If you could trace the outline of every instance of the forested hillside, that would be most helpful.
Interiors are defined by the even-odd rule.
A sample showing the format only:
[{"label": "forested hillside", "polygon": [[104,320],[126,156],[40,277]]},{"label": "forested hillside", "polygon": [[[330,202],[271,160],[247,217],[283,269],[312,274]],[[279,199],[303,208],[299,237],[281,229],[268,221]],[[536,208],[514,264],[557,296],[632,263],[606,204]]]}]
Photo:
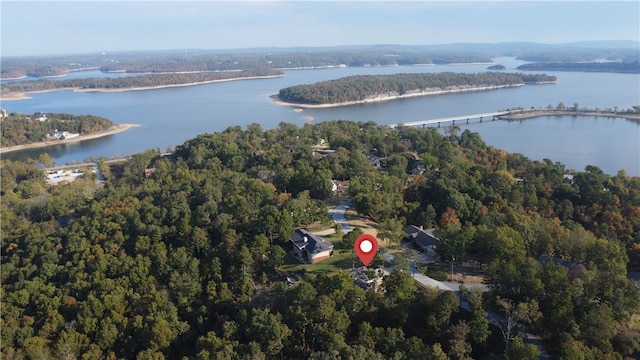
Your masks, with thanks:
[{"label": "forested hillside", "polygon": [[0,139],[2,147],[28,144],[47,140],[47,135],[55,130],[66,131],[70,133],[77,133],[81,135],[85,135],[108,129],[114,124],[110,120],[98,116],[88,115],[55,114],[53,113],[43,114],[38,116],[46,115],[47,120],[43,121],[38,120],[35,116],[15,113],[9,113],[7,117],[3,118],[0,123],[1,127],[1,135]]},{"label": "forested hillside", "polygon": [[238,79],[252,77],[283,76],[282,71],[261,69],[263,70],[251,70],[223,72],[181,73],[144,75],[113,78],[94,78],[59,80],[38,80],[11,82],[3,84],[0,88],[2,94],[27,92],[34,91],[72,89],[97,90],[145,88],[150,87],[183,85],[221,80]]},{"label": "forested hillside", "polygon": [[[488,310],[501,313],[542,338],[547,351],[555,358],[615,359],[639,356],[640,336],[634,315],[640,311],[640,292],[626,277],[627,269],[640,266],[640,180],[621,173],[611,176],[592,166],[574,174],[573,183],[563,181],[564,166],[550,160],[534,161],[487,146],[477,134],[452,128],[446,136],[434,129],[396,128],[341,120],[300,127],[285,123],[266,131],[256,124],[199,136],[179,146],[170,157],[151,150],[137,155],[123,165],[98,164],[107,180],[103,189],[90,178],[48,189],[36,163],[2,162],[0,195],[2,310],[0,326],[4,358],[248,359],[462,359],[477,358],[538,359],[539,349],[517,338],[507,340],[486,318]],[[348,193],[358,211],[382,223],[393,221],[438,228],[447,244],[440,249],[442,258],[476,258],[483,264],[491,291],[465,293],[471,312],[461,310],[455,293],[419,289],[409,273],[398,270],[385,277],[382,292],[364,292],[345,271],[335,273],[313,272],[301,276],[299,284],[289,285],[282,267],[289,257],[287,240],[294,228],[328,220],[325,202],[331,198],[331,179],[349,181]],[[407,175],[408,165],[418,155],[426,170],[420,175]],[[366,152],[386,158],[386,168],[377,171],[367,160]],[[320,157],[312,148],[323,141],[337,151]],[[538,261],[541,255],[551,255],[575,265],[569,269],[560,263]],[[147,177],[144,170],[152,166],[156,171]]]},{"label": "forested hillside", "polygon": [[556,82],[556,77],[543,74],[526,74],[490,72],[474,74],[442,72],[436,73],[400,74],[388,75],[364,75],[350,76],[335,80],[324,81],[312,84],[291,86],[280,90],[278,96],[280,100],[293,103],[306,104],[335,104],[362,101],[379,97],[398,96],[445,91],[458,91],[467,89],[518,86],[525,83],[546,82]]}]

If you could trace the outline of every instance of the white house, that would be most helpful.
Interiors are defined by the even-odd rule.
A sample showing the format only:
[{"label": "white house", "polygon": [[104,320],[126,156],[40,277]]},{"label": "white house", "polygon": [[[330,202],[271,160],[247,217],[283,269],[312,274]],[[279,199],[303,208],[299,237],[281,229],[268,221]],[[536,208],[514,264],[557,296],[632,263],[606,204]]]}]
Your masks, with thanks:
[{"label": "white house", "polygon": [[70,133],[66,131],[60,131],[56,129],[47,135],[48,140],[62,140],[76,137],[80,135],[79,133]]},{"label": "white house", "polygon": [[33,119],[35,120],[42,121],[47,121],[48,119],[46,114],[42,112],[37,112],[33,115]]}]

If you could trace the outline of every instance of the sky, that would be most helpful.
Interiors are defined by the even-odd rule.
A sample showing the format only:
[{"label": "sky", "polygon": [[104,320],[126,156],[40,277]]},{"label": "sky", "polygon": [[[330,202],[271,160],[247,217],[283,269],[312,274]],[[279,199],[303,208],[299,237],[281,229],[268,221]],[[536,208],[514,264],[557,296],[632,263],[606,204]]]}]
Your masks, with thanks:
[{"label": "sky", "polygon": [[263,47],[327,46],[384,44],[423,45],[461,42],[486,43],[526,41],[552,44],[577,41],[606,40],[640,40],[640,1],[439,1],[149,1],[59,1],[1,0],[0,5],[0,56],[46,55],[139,50],[194,49],[229,49]]}]

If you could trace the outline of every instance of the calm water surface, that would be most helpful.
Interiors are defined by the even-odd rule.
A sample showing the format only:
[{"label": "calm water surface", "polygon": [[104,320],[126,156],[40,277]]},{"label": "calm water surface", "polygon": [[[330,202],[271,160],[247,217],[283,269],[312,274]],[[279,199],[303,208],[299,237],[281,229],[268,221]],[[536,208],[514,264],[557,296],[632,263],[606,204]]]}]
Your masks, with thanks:
[{"label": "calm water surface", "polygon": [[[265,129],[276,127],[281,121],[301,125],[311,120],[315,122],[337,119],[372,121],[382,124],[398,123],[494,111],[516,107],[544,107],[562,102],[570,108],[576,101],[580,107],[625,109],[640,104],[640,74],[546,72],[558,76],[558,83],[551,85],[526,85],[522,87],[480,92],[419,97],[385,102],[294,112],[294,108],[274,105],[268,96],[287,86],[340,78],[348,75],[435,72],[485,72],[487,64],[470,65],[416,66],[287,70],[285,78],[246,80],[178,88],[110,93],[69,91],[33,94],[30,99],[4,102],[1,106],[11,112],[32,113],[37,111],[100,115],[119,123],[136,123],[142,126],[116,135],[77,143],[7,154],[3,158],[22,159],[46,152],[59,164],[102,156],[109,157],[157,148],[161,150],[178,145],[198,134],[223,130],[230,126],[258,123]],[[640,176],[640,122],[599,117],[546,117],[518,122],[499,121],[469,124],[469,129],[480,133],[487,144],[513,152],[519,152],[534,160],[550,159],[564,163],[566,167],[581,170],[587,165],[596,165],[611,175],[624,168],[629,175]],[[522,62],[509,58],[495,59],[511,71]]]}]

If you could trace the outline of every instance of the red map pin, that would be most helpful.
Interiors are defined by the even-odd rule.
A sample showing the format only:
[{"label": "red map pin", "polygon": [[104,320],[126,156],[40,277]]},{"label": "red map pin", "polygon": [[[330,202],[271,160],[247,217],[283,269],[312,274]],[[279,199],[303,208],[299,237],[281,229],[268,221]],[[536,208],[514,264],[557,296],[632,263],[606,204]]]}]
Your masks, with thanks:
[{"label": "red map pin", "polygon": [[377,252],[378,248],[378,244],[377,239],[373,236],[369,234],[363,234],[357,238],[355,242],[354,249],[364,266],[368,266],[375,256]]}]

